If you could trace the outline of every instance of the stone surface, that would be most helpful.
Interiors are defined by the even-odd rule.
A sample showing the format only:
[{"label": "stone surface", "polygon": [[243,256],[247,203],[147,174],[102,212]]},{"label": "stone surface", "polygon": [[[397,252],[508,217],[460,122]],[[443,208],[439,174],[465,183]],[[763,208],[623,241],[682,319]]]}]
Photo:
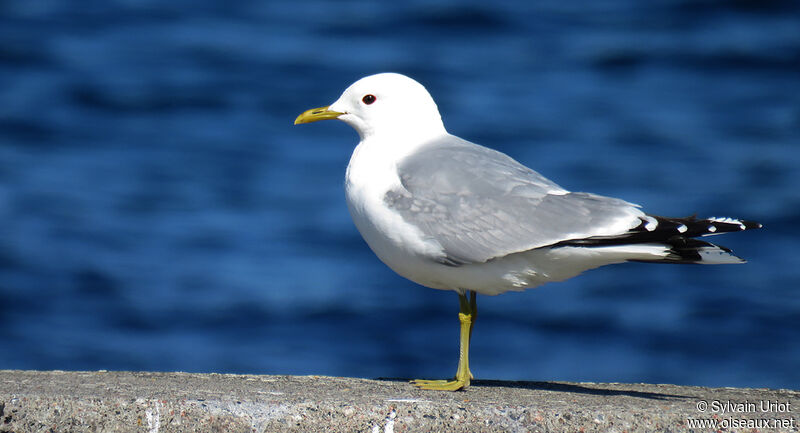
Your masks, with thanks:
[{"label": "stone surface", "polygon": [[[473,432],[496,431],[525,432],[577,431],[588,432],[787,431],[800,432],[800,392],[784,390],[685,387],[670,385],[476,381],[467,391],[457,392],[422,391],[414,388],[404,380],[378,380],[309,376],[274,376],[125,372],[0,371],[0,432],[153,432],[328,432]],[[717,427],[689,426],[691,422],[717,422]]]}]

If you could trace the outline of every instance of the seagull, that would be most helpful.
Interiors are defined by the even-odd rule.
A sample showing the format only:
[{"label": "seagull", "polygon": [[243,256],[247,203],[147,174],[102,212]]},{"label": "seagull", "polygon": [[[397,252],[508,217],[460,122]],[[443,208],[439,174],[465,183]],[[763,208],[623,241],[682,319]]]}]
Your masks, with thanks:
[{"label": "seagull", "polygon": [[345,180],[346,201],[355,226],[376,256],[402,277],[429,288],[455,291],[459,297],[460,347],[457,372],[453,380],[412,380],[421,389],[454,391],[467,388],[472,378],[468,359],[470,339],[477,314],[476,294],[493,295],[536,287],[549,282],[562,281],[595,267],[624,262],[723,264],[745,263],[728,249],[696,238],[762,227],[759,223],[732,218],[670,218],[646,214],[639,206],[620,199],[582,192],[571,192],[505,154],[447,133],[437,106],[428,91],[417,81],[398,73],[383,73],[362,78],[349,86],[334,104],[305,111],[296,118],[295,125],[337,118],[356,130],[360,138],[347,166]]}]

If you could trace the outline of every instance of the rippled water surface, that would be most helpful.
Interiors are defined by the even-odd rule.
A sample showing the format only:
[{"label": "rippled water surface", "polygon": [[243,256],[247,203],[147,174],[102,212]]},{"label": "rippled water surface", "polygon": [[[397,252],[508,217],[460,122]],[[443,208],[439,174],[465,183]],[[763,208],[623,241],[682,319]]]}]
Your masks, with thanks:
[{"label": "rippled water surface", "polygon": [[336,2],[86,1],[79,7],[68,2],[8,0],[0,3],[0,338],[0,368],[150,370],[340,375],[367,377],[442,377],[452,375],[457,357],[457,296],[417,286],[397,276],[376,259],[353,227],[344,202],[342,180],[357,134],[338,121],[293,128],[292,121],[300,111],[333,102],[347,85],[364,75],[385,71],[405,72],[425,84],[436,99],[450,132],[506,152],[568,188],[622,197],[660,215],[740,216],[764,222],[766,229],[714,239],[750,261],[744,266],[616,265],[527,292],[479,298],[480,316],[473,339],[472,362],[476,377],[497,379],[666,382],[684,384],[797,388],[800,378],[800,192],[800,7],[793,1],[604,0],[572,6],[569,2]]}]

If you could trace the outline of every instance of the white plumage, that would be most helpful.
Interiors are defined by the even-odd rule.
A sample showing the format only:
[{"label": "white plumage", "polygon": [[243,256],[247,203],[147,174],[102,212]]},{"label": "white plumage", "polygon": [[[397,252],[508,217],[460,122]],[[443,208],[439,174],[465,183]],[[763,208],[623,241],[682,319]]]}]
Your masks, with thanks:
[{"label": "white plumage", "polygon": [[729,218],[666,218],[645,214],[638,206],[616,198],[569,191],[506,155],[447,133],[435,103],[423,86],[404,75],[388,73],[366,77],[351,85],[334,104],[300,114],[295,123],[337,118],[355,128],[361,139],[347,166],[345,187],[348,207],[359,232],[378,257],[398,274],[427,287],[457,291],[461,300],[462,344],[460,365],[454,381],[416,381],[419,386],[432,389],[459,389],[469,385],[468,344],[476,309],[475,297],[467,299],[468,292],[492,295],[539,286],[544,283],[564,280],[595,267],[628,261],[719,264],[744,262],[725,248],[694,238],[757,227],[761,224]]}]

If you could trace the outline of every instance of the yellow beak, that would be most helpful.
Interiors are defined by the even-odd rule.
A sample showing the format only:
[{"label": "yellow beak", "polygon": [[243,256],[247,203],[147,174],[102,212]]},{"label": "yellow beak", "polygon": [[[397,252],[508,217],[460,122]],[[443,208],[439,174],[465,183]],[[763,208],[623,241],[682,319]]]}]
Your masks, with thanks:
[{"label": "yellow beak", "polygon": [[294,123],[295,125],[314,122],[317,121],[329,119],[333,119],[337,118],[345,113],[343,113],[330,110],[328,106],[323,107],[315,108],[306,111],[301,114],[295,119]]}]

